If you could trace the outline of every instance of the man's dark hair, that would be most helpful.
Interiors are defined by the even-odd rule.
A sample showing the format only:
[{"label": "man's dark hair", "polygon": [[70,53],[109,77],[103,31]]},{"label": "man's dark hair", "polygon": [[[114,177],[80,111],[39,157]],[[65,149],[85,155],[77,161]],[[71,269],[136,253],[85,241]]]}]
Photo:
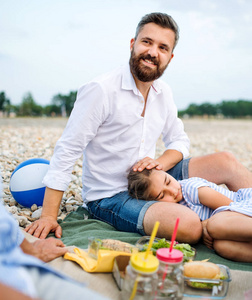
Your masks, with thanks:
[{"label": "man's dark hair", "polygon": [[179,28],[177,24],[171,16],[164,13],[151,13],[145,15],[138,24],[136,31],[135,38],[136,39],[139,33],[146,24],[150,23],[154,23],[157,25],[162,26],[160,27],[171,29],[175,34],[175,38],[174,49],[179,39]]}]

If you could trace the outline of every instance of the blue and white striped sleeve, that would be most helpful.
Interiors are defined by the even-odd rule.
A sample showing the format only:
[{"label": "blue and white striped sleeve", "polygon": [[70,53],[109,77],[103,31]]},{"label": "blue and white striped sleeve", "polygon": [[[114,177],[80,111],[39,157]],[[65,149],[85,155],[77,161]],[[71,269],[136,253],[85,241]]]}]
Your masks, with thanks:
[{"label": "blue and white striped sleeve", "polygon": [[[206,180],[199,178],[195,177],[189,179],[180,181],[181,186],[182,188],[182,192],[184,199],[186,203],[186,206],[193,210],[196,214],[197,213],[201,220],[205,220],[205,219],[209,218],[213,210],[201,204],[199,200],[198,193],[198,189],[205,186],[209,187],[209,182]],[[181,204],[185,205],[185,203],[181,203]]]}]

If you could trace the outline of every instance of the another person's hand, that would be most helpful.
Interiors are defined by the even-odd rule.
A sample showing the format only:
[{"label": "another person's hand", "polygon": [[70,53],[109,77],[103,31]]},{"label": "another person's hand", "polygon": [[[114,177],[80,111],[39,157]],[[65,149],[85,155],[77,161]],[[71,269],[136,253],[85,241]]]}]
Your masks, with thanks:
[{"label": "another person's hand", "polygon": [[34,256],[45,262],[48,262],[54,259],[63,255],[68,251],[62,241],[51,237],[45,240],[38,240],[32,243],[28,242],[25,238],[23,242],[22,242],[20,246],[24,253]]},{"label": "another person's hand", "polygon": [[209,220],[204,220],[206,221],[202,221],[202,236],[203,242],[209,249],[213,249],[213,242],[214,240],[209,234],[206,227],[207,225],[207,221]]},{"label": "another person's hand", "polygon": [[62,229],[61,227],[55,219],[48,217],[41,217],[41,218],[37,220],[25,228],[25,231],[30,234],[41,239],[45,239],[50,232],[54,232],[55,233],[55,237],[60,238],[61,238],[62,233]]},{"label": "another person's hand", "polygon": [[140,172],[144,170],[145,169],[151,169],[156,168],[158,170],[162,170],[163,168],[162,164],[160,163],[156,160],[149,157],[146,157],[136,163],[133,167],[133,171],[138,171]]}]

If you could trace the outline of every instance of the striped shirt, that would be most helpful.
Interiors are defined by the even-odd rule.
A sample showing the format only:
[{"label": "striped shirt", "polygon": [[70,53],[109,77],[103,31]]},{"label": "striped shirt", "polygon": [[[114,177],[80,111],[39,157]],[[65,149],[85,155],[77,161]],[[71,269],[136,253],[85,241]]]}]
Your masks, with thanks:
[{"label": "striped shirt", "polygon": [[[236,192],[231,191],[201,178],[194,177],[188,179],[179,181],[182,188],[183,199],[178,203],[188,207],[195,212],[196,212],[202,221],[208,219],[214,214],[223,211],[227,210],[241,213],[252,217],[252,188],[240,189]],[[222,206],[214,210],[208,207],[201,204],[199,200],[198,191],[199,187],[209,187],[224,195],[233,201],[227,206]]]}]

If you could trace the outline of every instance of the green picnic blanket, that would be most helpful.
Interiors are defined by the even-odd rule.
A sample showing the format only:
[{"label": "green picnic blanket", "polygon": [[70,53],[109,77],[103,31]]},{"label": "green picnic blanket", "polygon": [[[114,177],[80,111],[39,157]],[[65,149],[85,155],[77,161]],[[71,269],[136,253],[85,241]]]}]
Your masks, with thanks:
[{"label": "green picnic blanket", "polygon": [[[84,249],[88,249],[88,239],[91,237],[103,239],[109,238],[126,242],[133,244],[135,244],[141,235],[134,233],[118,231],[112,226],[99,220],[91,219],[89,214],[87,210],[80,206],[75,212],[71,212],[60,224],[63,230],[63,234],[61,238],[65,245],[70,246],[75,246]],[[200,260],[207,259],[212,262],[225,265],[234,270],[252,271],[252,263],[246,263],[234,262],[223,258],[218,255],[212,250],[208,249],[204,244],[200,243],[195,245],[191,245],[196,249],[196,260]]]}]

